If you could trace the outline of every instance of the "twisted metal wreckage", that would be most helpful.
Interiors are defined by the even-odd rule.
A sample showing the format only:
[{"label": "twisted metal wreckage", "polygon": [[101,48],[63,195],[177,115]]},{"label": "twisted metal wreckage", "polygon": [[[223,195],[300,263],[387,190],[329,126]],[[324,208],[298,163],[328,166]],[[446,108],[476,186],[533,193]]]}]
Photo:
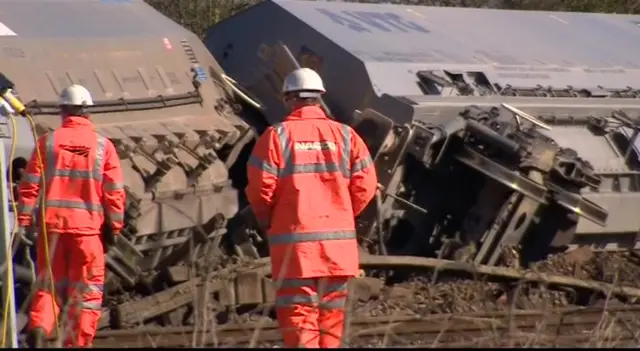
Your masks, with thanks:
[{"label": "twisted metal wreckage", "polygon": [[[211,27],[202,41],[140,0],[121,2],[7,2],[0,18],[9,32],[0,38],[3,72],[33,114],[39,134],[58,126],[56,97],[61,88],[75,81],[91,89],[97,104],[91,112],[98,131],[115,142],[124,169],[127,188],[126,230],[108,256],[109,279],[107,292],[135,291],[143,299],[125,302],[106,314],[102,324],[116,326],[156,317],[193,302],[194,283],[207,281],[200,273],[217,259],[232,255],[254,261],[255,270],[236,279],[234,284],[219,284],[217,298],[221,304],[260,303],[273,297],[264,276],[268,276],[266,238],[252,226],[251,214],[243,197],[246,158],[256,135],[285,115],[278,93],[284,76],[298,65],[314,68],[324,77],[328,92],[323,103],[334,118],[351,125],[363,136],[374,158],[379,180],[379,194],[357,221],[364,267],[429,266],[485,270],[487,274],[514,273],[503,266],[522,266],[555,252],[586,245],[599,250],[636,249],[640,219],[635,213],[640,204],[638,131],[640,127],[640,91],[632,86],[640,79],[635,41],[640,16],[533,12],[281,0],[262,2]],[[14,261],[22,304],[32,283],[26,256],[21,249]],[[18,119],[16,157],[27,158],[34,146],[27,122]],[[7,148],[14,143],[8,132],[2,135]],[[16,21],[24,12],[36,21]],[[72,12],[75,26],[63,25]],[[228,271],[220,267],[214,278]]]}]

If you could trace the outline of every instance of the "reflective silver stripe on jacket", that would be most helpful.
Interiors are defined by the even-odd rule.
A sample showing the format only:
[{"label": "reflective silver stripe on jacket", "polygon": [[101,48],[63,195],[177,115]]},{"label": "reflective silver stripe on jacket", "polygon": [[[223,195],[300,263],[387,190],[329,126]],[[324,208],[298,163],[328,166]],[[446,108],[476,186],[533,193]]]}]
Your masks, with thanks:
[{"label": "reflective silver stripe on jacket", "polygon": [[348,126],[344,124],[341,125],[343,132],[343,145],[340,163],[341,165],[340,169],[343,175],[347,178],[351,178],[351,173],[349,165],[350,165],[351,153],[351,134],[350,130]]},{"label": "reflective silver stripe on jacket", "polygon": [[122,183],[118,183],[106,182],[104,183],[103,184],[103,190],[106,191],[111,191],[124,189],[124,184]]},{"label": "reflective silver stripe on jacket", "polygon": [[300,233],[294,233],[276,234],[270,235],[268,240],[270,245],[291,244],[305,242],[318,241],[337,240],[356,239],[356,232],[352,230],[348,230],[346,231],[320,232]]},{"label": "reflective silver stripe on jacket", "polygon": [[354,163],[351,169],[351,174],[353,174],[363,170],[373,164],[373,161],[370,156],[363,159],[359,160],[355,162]]},{"label": "reflective silver stripe on jacket", "polygon": [[[106,142],[106,138],[97,134],[97,140],[96,157],[92,170],[63,170],[55,168],[56,162],[56,155],[54,147],[54,133],[48,133],[45,143],[46,162],[45,178],[48,185],[54,177],[63,177],[87,180],[92,179],[101,183],[103,177],[102,172]],[[103,212],[103,208],[101,204],[97,204],[85,201],[63,200],[46,200],[46,207],[54,208],[73,209],[85,210],[95,212]],[[24,206],[22,211],[33,210],[33,206]]]},{"label": "reflective silver stripe on jacket", "polygon": [[78,201],[68,200],[46,200],[46,207],[49,208],[75,209],[85,210],[95,212],[102,212],[103,208],[101,204],[97,204],[89,202]]},{"label": "reflective silver stripe on jacket", "polygon": [[273,175],[278,176],[279,170],[278,172],[278,168],[274,165],[266,161],[260,160],[257,156],[251,155],[248,161],[248,166],[253,166]]},{"label": "reflective silver stripe on jacket", "polygon": [[48,133],[46,141],[46,148],[47,160],[46,173],[45,175],[48,182],[54,177],[65,177],[77,179],[92,179],[101,182],[103,178],[102,168],[104,161],[104,156],[106,144],[106,138],[98,134],[97,135],[96,157],[93,168],[92,170],[63,170],[55,168],[56,154],[54,148],[54,133]]},{"label": "reflective silver stripe on jacket", "polygon": [[351,171],[349,167],[351,155],[350,141],[351,139],[351,133],[348,126],[344,124],[341,125],[343,133],[343,143],[339,157],[339,162],[295,164],[292,151],[292,144],[287,131],[283,123],[280,123],[273,126],[279,140],[284,163],[284,167],[278,171],[278,176],[288,176],[294,174],[316,173],[337,172],[341,172],[346,178],[350,178]]},{"label": "reflective silver stripe on jacket", "polygon": [[41,177],[41,176],[36,175],[27,173],[27,174],[24,175],[22,181],[34,184],[40,184],[42,178]]},{"label": "reflective silver stripe on jacket", "polygon": [[[104,212],[103,205],[95,203],[79,201],[67,200],[46,200],[46,208],[73,209],[90,211],[91,212]],[[111,212],[107,214],[111,221],[124,221],[124,213],[111,213]]]}]

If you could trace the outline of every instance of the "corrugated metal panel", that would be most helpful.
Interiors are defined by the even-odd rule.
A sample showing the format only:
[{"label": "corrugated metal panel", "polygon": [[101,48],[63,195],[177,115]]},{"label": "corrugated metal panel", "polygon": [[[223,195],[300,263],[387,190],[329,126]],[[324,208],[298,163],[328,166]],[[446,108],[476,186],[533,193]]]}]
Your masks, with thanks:
[{"label": "corrugated metal panel", "polygon": [[[149,11],[149,7],[141,0],[5,0],[0,3],[0,22],[17,34],[20,38],[90,38],[147,36],[162,34],[173,34],[185,31],[180,26],[154,11]],[[0,41],[2,41],[2,29],[0,25]]]},{"label": "corrugated metal panel", "polygon": [[594,90],[601,86],[610,89],[638,88],[640,80],[640,47],[636,44],[640,38],[640,16],[580,13],[571,13],[435,7],[284,0],[274,0],[275,4],[365,63],[376,92],[397,95],[412,95],[421,93],[414,81],[417,70],[482,71],[492,83],[520,87],[550,86],[560,88],[571,86],[575,88]]},{"label": "corrugated metal panel", "polygon": [[575,13],[564,13],[414,6],[277,0],[274,2],[349,51],[358,53],[363,59],[374,61],[439,62],[467,64],[478,63],[482,64],[553,65],[568,67],[586,66],[603,68],[616,66],[634,68],[640,66],[640,47],[636,44],[640,37],[640,16]]}]

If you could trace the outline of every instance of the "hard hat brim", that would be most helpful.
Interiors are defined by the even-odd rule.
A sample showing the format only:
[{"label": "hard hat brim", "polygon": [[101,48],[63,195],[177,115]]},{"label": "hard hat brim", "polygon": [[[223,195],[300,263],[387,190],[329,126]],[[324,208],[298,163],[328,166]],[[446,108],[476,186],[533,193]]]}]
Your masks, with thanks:
[{"label": "hard hat brim", "polygon": [[81,104],[67,100],[60,100],[58,104],[60,105],[77,106],[93,106],[95,102],[91,101],[85,101]]},{"label": "hard hat brim", "polygon": [[317,98],[323,95],[324,92],[320,91],[300,91],[296,93],[301,98]]},{"label": "hard hat brim", "polygon": [[294,93],[299,94],[304,93],[319,94],[321,95],[326,93],[326,91],[324,90],[287,90],[282,92],[284,93],[282,94],[287,94]]}]

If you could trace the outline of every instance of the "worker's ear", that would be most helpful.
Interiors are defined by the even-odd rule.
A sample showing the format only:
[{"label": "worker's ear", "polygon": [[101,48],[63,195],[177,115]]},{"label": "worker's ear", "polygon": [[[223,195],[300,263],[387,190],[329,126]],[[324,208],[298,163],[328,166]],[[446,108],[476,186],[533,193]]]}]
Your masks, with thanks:
[{"label": "worker's ear", "polygon": [[292,106],[294,100],[291,95],[287,94],[282,97],[282,101],[284,105],[285,109],[290,110]]}]

